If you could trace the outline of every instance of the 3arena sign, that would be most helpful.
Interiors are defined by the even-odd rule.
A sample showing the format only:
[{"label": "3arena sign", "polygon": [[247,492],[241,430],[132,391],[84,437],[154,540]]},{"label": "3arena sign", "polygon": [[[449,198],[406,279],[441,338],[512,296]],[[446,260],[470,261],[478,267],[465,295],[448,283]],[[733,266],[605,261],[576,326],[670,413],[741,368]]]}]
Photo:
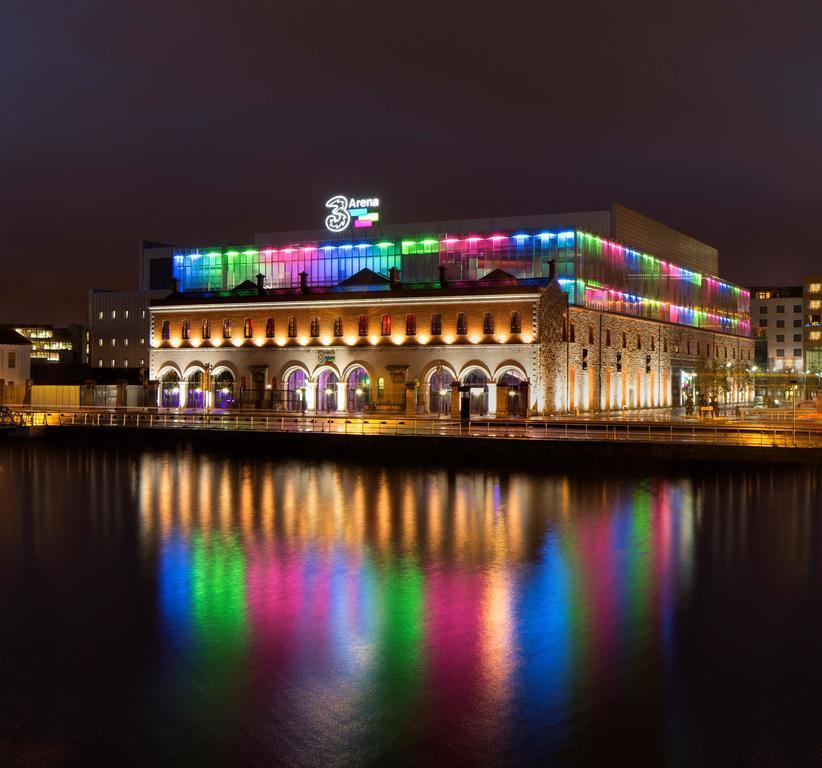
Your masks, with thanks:
[{"label": "3arena sign", "polygon": [[358,199],[342,195],[335,195],[325,202],[325,207],[331,211],[325,218],[325,227],[332,232],[343,232],[353,223],[354,228],[368,228],[378,221],[380,216],[376,210],[380,205],[379,199],[375,197]]}]

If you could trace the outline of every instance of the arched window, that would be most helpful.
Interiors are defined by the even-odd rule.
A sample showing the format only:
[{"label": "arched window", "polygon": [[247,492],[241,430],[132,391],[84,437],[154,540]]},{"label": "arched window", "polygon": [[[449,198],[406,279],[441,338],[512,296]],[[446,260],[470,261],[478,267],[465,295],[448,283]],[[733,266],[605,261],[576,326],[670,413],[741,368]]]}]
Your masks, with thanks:
[{"label": "arched window", "polygon": [[321,372],[317,382],[316,407],[317,411],[330,412],[337,410],[338,380],[337,376],[333,371],[326,369]]},{"label": "arched window", "polygon": [[162,378],[160,385],[160,406],[166,408],[175,408],[179,407],[180,401],[180,394],[179,377],[175,371],[168,371]]},{"label": "arched window", "polygon": [[451,394],[451,386],[454,378],[448,370],[438,366],[432,374],[429,383],[429,411],[433,414],[446,414],[450,413]]},{"label": "arched window", "polygon": [[510,332],[513,334],[517,334],[521,333],[521,313],[518,311],[511,312],[510,325]]},{"label": "arched window", "polygon": [[305,395],[307,378],[304,371],[298,369],[293,371],[287,378],[285,384],[285,401],[286,409],[290,411],[304,411],[306,407]]},{"label": "arched window", "polygon": [[381,336],[391,336],[391,315],[387,314],[383,314],[381,318]]},{"label": "arched window", "polygon": [[200,371],[195,371],[187,376],[188,387],[187,402],[187,407],[194,409],[203,409],[206,404],[206,388],[204,385],[204,374]]},{"label": "arched window", "polygon": [[232,407],[236,404],[235,381],[232,373],[228,370],[223,370],[214,378],[215,398],[215,407],[224,409]]}]

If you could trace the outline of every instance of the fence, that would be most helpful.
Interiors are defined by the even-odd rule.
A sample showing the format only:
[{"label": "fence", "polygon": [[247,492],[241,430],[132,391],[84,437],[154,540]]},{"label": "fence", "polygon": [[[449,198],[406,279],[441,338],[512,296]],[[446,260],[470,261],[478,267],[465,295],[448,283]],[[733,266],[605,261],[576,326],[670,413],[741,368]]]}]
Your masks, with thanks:
[{"label": "fence", "polygon": [[38,426],[209,430],[302,433],[324,433],[342,435],[378,435],[434,437],[475,437],[523,440],[580,440],[616,442],[681,443],[751,446],[822,448],[822,429],[812,427],[795,429],[773,425],[765,426],[746,424],[704,424],[589,422],[522,422],[476,421],[465,424],[438,419],[381,419],[315,418],[279,415],[219,414],[188,414],[143,412],[52,412],[12,411],[11,422],[24,426]]}]

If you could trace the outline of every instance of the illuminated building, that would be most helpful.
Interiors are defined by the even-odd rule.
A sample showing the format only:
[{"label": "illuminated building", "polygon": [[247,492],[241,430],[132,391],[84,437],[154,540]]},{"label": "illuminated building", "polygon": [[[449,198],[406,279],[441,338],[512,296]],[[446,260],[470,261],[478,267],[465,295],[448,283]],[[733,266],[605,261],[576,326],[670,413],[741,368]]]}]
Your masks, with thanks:
[{"label": "illuminated building", "polygon": [[804,303],[805,337],[805,369],[818,374],[822,372],[822,274],[805,276],[803,283]]},{"label": "illuminated building", "polygon": [[[197,408],[243,406],[326,412],[396,411],[443,413],[459,403],[458,385],[470,391],[472,413],[505,415],[682,405],[698,370],[721,372],[728,380],[723,400],[738,401],[751,397],[745,372],[753,365],[749,292],[721,279],[568,223],[575,220],[603,222],[595,213],[388,227],[341,236],[260,235],[255,246],[176,249],[171,266],[178,291],[151,304],[151,378],[160,383],[159,405]],[[661,225],[658,240],[689,264],[698,257],[710,263],[713,250],[682,235],[684,246]]]},{"label": "illuminated building", "polygon": [[31,359],[33,363],[81,363],[85,361],[87,339],[85,330],[82,326],[74,325],[68,328],[60,328],[46,324],[30,324],[15,324],[15,330],[31,342]]},{"label": "illuminated building", "polygon": [[751,303],[752,330],[756,346],[756,364],[761,371],[803,371],[803,302],[801,285],[787,287],[754,287],[750,289]]},{"label": "illuminated building", "polygon": [[32,348],[32,342],[13,328],[5,326],[0,326],[0,404],[23,403],[26,383],[30,378],[30,360]]}]

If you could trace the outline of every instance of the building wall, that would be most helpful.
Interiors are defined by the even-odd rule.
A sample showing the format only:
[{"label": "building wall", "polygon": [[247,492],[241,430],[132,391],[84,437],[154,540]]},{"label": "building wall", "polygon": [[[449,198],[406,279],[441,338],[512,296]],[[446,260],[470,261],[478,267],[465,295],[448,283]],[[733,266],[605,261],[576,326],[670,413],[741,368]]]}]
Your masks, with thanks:
[{"label": "building wall", "polygon": [[612,238],[637,250],[648,252],[662,259],[671,261],[678,265],[710,275],[719,275],[719,255],[717,249],[650,218],[623,205],[615,203],[612,207]]},{"label": "building wall", "polygon": [[751,290],[752,330],[757,338],[764,339],[767,348],[765,366],[768,371],[802,370],[804,365],[803,297],[801,289],[787,289],[783,288],[755,289]]},{"label": "building wall", "polygon": [[148,365],[149,359],[150,319],[149,306],[151,299],[166,296],[168,291],[108,291],[92,290],[89,294],[89,364],[94,367],[113,368],[136,368]]},{"label": "building wall", "polygon": [[[344,384],[356,364],[366,368],[373,389],[380,378],[386,383],[381,396],[372,391],[371,403],[402,408],[407,382],[418,385],[417,398],[423,408],[427,405],[427,386],[438,365],[462,382],[470,372],[481,371],[489,381],[488,412],[497,412],[495,385],[507,371],[515,371],[528,381],[528,411],[542,413],[679,406],[680,382],[701,367],[714,366],[742,375],[753,363],[753,339],[569,306],[566,295],[556,283],[537,296],[453,297],[424,301],[411,298],[377,305],[377,298],[354,308],[344,301],[317,301],[313,307],[295,302],[213,306],[153,307],[150,377],[158,381],[171,371],[183,382],[193,373],[228,371],[242,388],[284,390],[290,373],[299,368],[314,385],[323,370],[331,370]],[[430,337],[430,313],[442,314],[442,336]],[[417,335],[405,335],[405,317],[408,312],[417,316]],[[456,312],[467,313],[467,334],[456,336]],[[494,313],[495,335],[483,334],[483,313]],[[512,311],[520,312],[523,332],[511,335],[510,320]],[[369,315],[369,336],[358,336],[358,315]],[[392,335],[380,335],[382,314],[392,316]],[[265,339],[265,318],[274,317],[275,338]],[[339,315],[344,325],[342,338],[333,338],[333,321]],[[231,319],[232,338],[222,339],[222,319]],[[289,316],[297,322],[297,338],[286,337]],[[311,317],[319,318],[319,336],[313,339],[309,333]],[[741,386],[727,399],[737,401],[751,397]],[[211,340],[202,339],[202,320],[211,320]],[[182,338],[183,319],[190,321],[190,339]],[[251,320],[251,338],[244,338],[245,319]],[[163,321],[168,321],[168,339],[163,339]]]},{"label": "building wall", "polygon": [[23,385],[31,376],[30,369],[31,349],[30,345],[5,345],[0,345],[0,378],[8,385]]},{"label": "building wall", "polygon": [[805,276],[803,283],[804,303],[804,339],[805,343],[804,354],[804,368],[818,373],[822,371],[822,274]]}]

